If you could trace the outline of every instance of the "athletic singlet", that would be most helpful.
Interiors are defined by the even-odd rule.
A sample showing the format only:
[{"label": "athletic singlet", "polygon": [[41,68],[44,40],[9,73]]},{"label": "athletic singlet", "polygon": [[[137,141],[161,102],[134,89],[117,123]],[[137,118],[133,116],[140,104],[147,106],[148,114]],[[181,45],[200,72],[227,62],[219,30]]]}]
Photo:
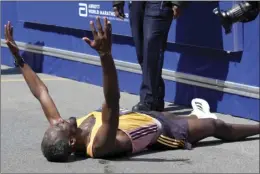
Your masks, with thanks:
[{"label": "athletic singlet", "polygon": [[[132,145],[132,153],[136,153],[141,151],[147,147],[149,145],[155,142],[156,142],[157,139],[161,132],[161,123],[157,120],[153,118],[148,115],[135,112],[132,112],[128,110],[122,109],[120,109],[120,111],[119,124],[118,129],[122,131],[128,136],[131,141]],[[102,124],[102,115],[101,111],[94,111],[85,116],[78,119],[77,120],[77,124],[79,127],[81,123],[90,116],[94,116],[96,120],[94,125],[90,134],[90,141],[87,147],[87,154],[91,157],[93,157],[93,152],[92,150],[95,137],[98,131]]]}]

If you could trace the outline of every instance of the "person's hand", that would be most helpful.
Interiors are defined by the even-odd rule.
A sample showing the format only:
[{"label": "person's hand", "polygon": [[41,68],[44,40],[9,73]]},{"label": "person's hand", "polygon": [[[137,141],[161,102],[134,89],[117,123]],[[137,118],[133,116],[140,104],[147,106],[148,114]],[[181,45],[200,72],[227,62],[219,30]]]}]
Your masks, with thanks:
[{"label": "person's hand", "polygon": [[119,5],[114,6],[113,9],[116,17],[117,17],[123,20],[125,18],[124,9],[124,5],[119,4]]},{"label": "person's hand", "polygon": [[91,47],[96,50],[99,54],[101,56],[105,54],[109,54],[111,53],[111,49],[112,41],[111,42],[112,29],[110,21],[107,20],[107,18],[104,18],[104,30],[102,27],[99,16],[96,19],[96,24],[98,32],[97,32],[93,21],[90,21],[90,26],[93,36],[94,40],[92,42],[89,38],[85,37],[82,38],[85,42],[89,44],[90,46]]},{"label": "person's hand", "polygon": [[172,8],[173,12],[173,18],[175,19],[179,17],[181,12],[180,8],[178,6],[174,5],[173,6]]},{"label": "person's hand", "polygon": [[19,49],[15,42],[13,38],[13,26],[12,28],[11,23],[12,22],[8,21],[7,25],[3,26],[5,27],[5,40],[6,40],[5,42],[7,45],[9,49],[14,57],[18,57],[20,56],[19,53]]}]

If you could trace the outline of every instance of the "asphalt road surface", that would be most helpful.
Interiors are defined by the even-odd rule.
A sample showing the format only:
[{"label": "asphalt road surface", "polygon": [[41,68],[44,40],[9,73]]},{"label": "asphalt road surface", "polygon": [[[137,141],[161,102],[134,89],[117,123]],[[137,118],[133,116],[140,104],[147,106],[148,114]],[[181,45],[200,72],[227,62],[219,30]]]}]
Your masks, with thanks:
[{"label": "asphalt road surface", "polygon": [[[1,173],[29,173],[33,172],[50,173],[147,173],[205,173],[224,173],[228,172],[237,173],[259,173],[259,136],[256,136],[249,140],[241,142],[229,143],[224,143],[213,138],[206,139],[197,147],[190,151],[186,150],[179,150],[159,152],[147,152],[131,157],[110,160],[90,159],[80,159],[74,162],[66,163],[49,163],[43,156],[40,149],[40,145],[44,132],[48,125],[43,113],[40,105],[30,92],[21,75],[16,70],[1,66],[1,167]],[[89,112],[100,107],[103,101],[103,92],[101,87],[47,75],[39,74],[41,78],[46,84],[61,114],[65,118],[72,116],[81,116],[85,115]],[[138,96],[125,93],[121,93],[121,106],[129,109],[138,102]],[[228,122],[254,124],[256,122],[225,115],[218,114],[218,117]],[[187,114],[191,109],[173,105],[169,107],[172,112],[183,114]]]}]

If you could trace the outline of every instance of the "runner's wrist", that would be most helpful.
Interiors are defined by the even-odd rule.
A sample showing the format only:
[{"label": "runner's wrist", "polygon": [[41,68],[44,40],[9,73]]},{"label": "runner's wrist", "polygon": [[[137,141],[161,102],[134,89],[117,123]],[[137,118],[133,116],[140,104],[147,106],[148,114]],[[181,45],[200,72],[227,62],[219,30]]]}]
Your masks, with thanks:
[{"label": "runner's wrist", "polygon": [[99,52],[99,54],[100,58],[107,57],[107,56],[111,56],[111,51],[108,51],[104,52]]},{"label": "runner's wrist", "polygon": [[21,55],[19,54],[15,55],[13,55],[14,57],[14,65],[17,67],[22,67],[23,66],[25,62]]}]

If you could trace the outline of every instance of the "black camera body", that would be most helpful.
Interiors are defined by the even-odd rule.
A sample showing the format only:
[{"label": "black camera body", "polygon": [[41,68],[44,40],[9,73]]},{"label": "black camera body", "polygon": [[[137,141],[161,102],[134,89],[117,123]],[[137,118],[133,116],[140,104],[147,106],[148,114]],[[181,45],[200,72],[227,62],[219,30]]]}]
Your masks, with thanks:
[{"label": "black camera body", "polygon": [[218,8],[213,9],[213,13],[220,17],[221,23],[224,29],[225,29],[225,33],[227,34],[231,32],[232,25],[237,22],[241,22],[244,23],[249,22],[255,20],[258,15],[260,11],[260,2],[258,1],[246,1],[235,5],[234,7],[226,11],[223,11]]}]

